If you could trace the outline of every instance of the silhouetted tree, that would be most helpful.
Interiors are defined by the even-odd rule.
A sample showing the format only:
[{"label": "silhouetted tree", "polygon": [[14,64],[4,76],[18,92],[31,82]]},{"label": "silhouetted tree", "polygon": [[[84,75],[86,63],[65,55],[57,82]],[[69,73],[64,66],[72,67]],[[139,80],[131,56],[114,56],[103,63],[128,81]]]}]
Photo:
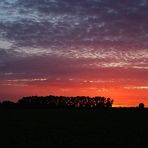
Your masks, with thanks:
[{"label": "silhouetted tree", "polygon": [[114,101],[109,98],[108,97],[105,104],[106,106],[106,108],[111,108],[113,103],[113,102]]},{"label": "silhouetted tree", "polygon": [[57,96],[49,96],[43,97],[31,96],[29,97],[23,97],[22,99],[18,100],[18,104],[25,106],[36,107],[60,107],[77,108],[111,108],[113,103],[113,100],[109,98],[101,97],[93,97],[93,98],[82,96],[73,97]]}]

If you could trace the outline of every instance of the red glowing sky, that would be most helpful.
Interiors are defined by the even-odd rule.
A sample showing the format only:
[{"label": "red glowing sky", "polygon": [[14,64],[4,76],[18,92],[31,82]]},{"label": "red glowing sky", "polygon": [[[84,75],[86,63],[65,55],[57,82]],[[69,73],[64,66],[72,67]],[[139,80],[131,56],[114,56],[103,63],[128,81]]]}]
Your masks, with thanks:
[{"label": "red glowing sky", "polygon": [[0,76],[0,99],[3,100],[7,99],[15,101],[23,96],[38,95],[54,95],[75,96],[79,95],[88,96],[100,96],[111,97],[114,101],[114,106],[135,106],[142,102],[148,106],[148,33],[148,10],[148,3],[144,0],[127,1],[111,0],[70,0],[51,0],[47,1],[43,0],[23,0],[19,1],[13,0],[6,0],[0,3]]}]

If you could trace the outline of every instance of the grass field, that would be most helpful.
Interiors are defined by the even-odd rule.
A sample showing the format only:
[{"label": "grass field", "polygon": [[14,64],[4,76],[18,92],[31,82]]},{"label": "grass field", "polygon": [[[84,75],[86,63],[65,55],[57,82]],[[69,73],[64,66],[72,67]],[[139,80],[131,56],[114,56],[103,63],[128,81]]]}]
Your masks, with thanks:
[{"label": "grass field", "polygon": [[66,109],[0,109],[0,148],[63,148],[82,148],[86,147],[95,148],[107,148],[111,147],[128,148],[140,148],[148,146],[148,109],[143,110],[125,109],[96,110]]}]

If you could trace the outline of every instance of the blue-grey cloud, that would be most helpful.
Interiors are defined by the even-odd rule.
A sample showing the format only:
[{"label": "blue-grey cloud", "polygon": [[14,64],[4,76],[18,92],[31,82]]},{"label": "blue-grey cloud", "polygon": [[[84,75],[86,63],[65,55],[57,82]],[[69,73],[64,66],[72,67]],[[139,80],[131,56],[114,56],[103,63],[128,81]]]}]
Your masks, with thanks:
[{"label": "blue-grey cloud", "polygon": [[40,46],[45,47],[49,46],[53,47],[58,46],[63,47],[71,45],[80,44],[89,44],[93,45],[100,44],[103,46],[107,41],[108,46],[114,46],[120,44],[124,45],[132,44],[132,46],[138,46],[147,47],[147,36],[148,32],[147,25],[148,20],[146,16],[147,16],[147,2],[137,0],[133,2],[131,1],[109,1],[107,0],[103,1],[97,0],[93,1],[87,0],[83,1],[51,0],[53,1],[47,0],[24,0],[18,1],[14,0],[11,2],[7,0],[0,3],[1,11],[1,21],[0,26],[2,37],[15,42],[17,46]]},{"label": "blue-grey cloud", "polygon": [[[144,70],[144,75],[148,68],[148,26],[147,28],[148,20],[147,16],[148,14],[148,4],[146,0],[137,0],[131,1],[125,0],[118,1],[120,0],[4,0],[0,2],[0,70],[3,75],[6,73],[28,73],[32,77],[40,73],[39,77],[43,77],[43,75],[48,75],[56,78],[60,75],[70,76],[82,73],[98,72],[100,74],[106,72],[106,76],[117,76],[118,70],[115,68],[120,68],[126,71],[125,69],[135,69],[135,72]],[[115,69],[112,75],[108,75],[110,68]],[[101,69],[109,69],[105,71]],[[132,72],[128,74],[132,76]]]}]

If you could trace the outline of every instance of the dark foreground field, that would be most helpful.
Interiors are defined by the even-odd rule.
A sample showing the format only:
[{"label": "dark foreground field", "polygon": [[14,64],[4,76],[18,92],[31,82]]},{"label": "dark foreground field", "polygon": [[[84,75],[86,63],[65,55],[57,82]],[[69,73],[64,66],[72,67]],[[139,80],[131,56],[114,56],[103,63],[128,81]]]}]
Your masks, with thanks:
[{"label": "dark foreground field", "polygon": [[108,148],[112,147],[125,148],[137,148],[148,147],[148,110],[117,109],[103,110],[96,110],[56,109],[0,109],[0,148],[63,148],[82,148],[86,147],[95,148]]}]

